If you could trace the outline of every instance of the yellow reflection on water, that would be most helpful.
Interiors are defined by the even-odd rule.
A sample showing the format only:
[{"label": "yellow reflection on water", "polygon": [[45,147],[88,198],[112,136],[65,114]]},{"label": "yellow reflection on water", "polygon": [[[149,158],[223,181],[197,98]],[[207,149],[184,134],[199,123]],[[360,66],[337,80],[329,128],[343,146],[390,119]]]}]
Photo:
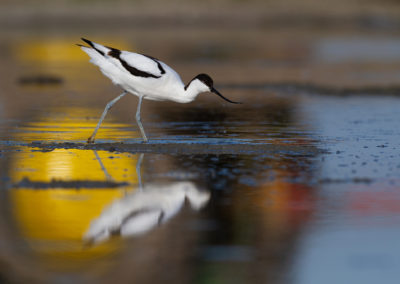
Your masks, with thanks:
[{"label": "yellow reflection on water", "polygon": [[[122,242],[112,241],[93,247],[85,247],[82,241],[82,237],[89,227],[91,221],[101,214],[102,210],[113,201],[122,197],[131,190],[132,186],[126,187],[108,188],[99,186],[99,188],[40,188],[26,187],[14,188],[10,193],[13,211],[15,220],[22,236],[38,255],[44,257],[53,264],[69,265],[77,260],[92,259],[114,252],[120,248]],[[106,182],[109,175],[113,181],[120,183],[125,182],[135,186],[138,182],[136,170],[137,155],[113,153],[98,150],[97,154],[101,162],[96,157],[96,153],[91,150],[58,149],[48,152],[44,152],[34,148],[22,147],[11,156],[9,175],[13,184],[17,184],[22,180],[27,179],[33,183],[48,183],[55,180],[64,181],[89,181]],[[48,115],[35,122],[31,122],[18,133],[15,138],[19,141],[49,140],[54,139],[54,133],[58,134],[58,139],[67,141],[87,136],[87,126],[92,130],[95,123],[88,122],[82,115],[86,110],[72,108],[59,111],[50,110]],[[119,128],[109,122],[107,131],[118,132]],[[32,133],[27,137],[26,132]]]},{"label": "yellow reflection on water", "polygon": [[[88,137],[91,135],[103,110],[78,107],[69,107],[67,108],[62,108],[44,109],[41,114],[35,121],[26,123],[23,127],[19,128],[19,132],[14,136],[20,141],[26,142],[41,141],[73,141],[86,142]],[[117,141],[121,141],[122,139],[139,137],[138,130],[132,131],[133,125],[118,123],[113,119],[112,113],[109,113],[98,132],[96,136],[97,141],[104,139]]]},{"label": "yellow reflection on water", "polygon": [[[55,63],[64,63],[84,61],[88,62],[88,56],[74,43],[79,43],[83,44],[79,37],[75,38],[59,38],[47,37],[49,38],[44,38],[28,40],[24,40],[24,42],[19,42],[12,48],[15,52],[15,56],[18,60],[23,62],[28,61]],[[106,45],[115,47],[119,49],[125,49],[132,50],[132,46],[126,42],[121,40],[94,38],[92,40]]]},{"label": "yellow reflection on water", "polygon": [[11,195],[14,209],[14,216],[22,235],[28,242],[33,250],[37,252],[50,257],[65,258],[87,258],[97,256],[99,252],[108,253],[116,249],[117,243],[110,243],[98,248],[85,248],[82,243],[82,237],[84,233],[89,227],[91,221],[99,215],[104,207],[115,199],[121,198],[124,194],[121,190],[101,189],[83,189],[79,190],[63,189],[34,190],[21,188],[22,189],[13,190]]},{"label": "yellow reflection on water", "polygon": [[[31,149],[23,148],[24,150],[13,155],[13,159],[11,163],[11,170],[10,177],[13,183],[17,183],[23,179],[28,178],[32,181],[50,182],[52,180],[74,181],[81,180],[93,180],[97,181],[106,180],[106,175],[92,150],[58,149],[48,152],[42,152],[39,150],[31,153]],[[137,183],[137,177],[135,165],[137,160],[137,155],[119,154],[112,153],[105,151],[96,151],[107,172],[116,182],[122,182]]]}]

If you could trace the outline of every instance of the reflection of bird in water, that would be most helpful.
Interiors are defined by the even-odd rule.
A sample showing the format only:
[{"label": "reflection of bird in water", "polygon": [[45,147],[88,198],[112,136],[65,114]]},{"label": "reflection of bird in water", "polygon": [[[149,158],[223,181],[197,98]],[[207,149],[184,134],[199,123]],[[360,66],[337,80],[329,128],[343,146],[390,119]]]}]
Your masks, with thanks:
[{"label": "reflection of bird in water", "polygon": [[187,199],[193,209],[198,210],[204,206],[210,198],[210,192],[200,190],[191,182],[185,181],[183,182],[177,182],[167,185],[154,185],[144,186],[143,190],[137,191],[113,202],[111,205],[104,209],[100,216],[96,219],[92,221],[88,230],[83,237],[88,244],[98,243],[107,240],[113,235],[130,236],[139,235],[147,232],[156,226],[164,223],[178,213]]},{"label": "reflection of bird in water", "polygon": [[156,100],[162,101],[167,100],[183,103],[188,103],[192,101],[202,92],[213,92],[225,100],[231,103],[237,103],[230,100],[221,95],[213,86],[213,80],[207,74],[199,74],[185,86],[180,77],[174,70],[164,63],[153,57],[104,46],[82,38],[90,47],[79,45],[91,58],[91,62],[99,67],[103,74],[112,80],[113,83],[119,86],[124,90],[123,93],[108,103],[93,133],[88,140],[89,143],[94,142],[96,134],[108,110],[120,99],[129,92],[139,97],[139,101],[136,114],[136,119],[145,143],[148,141],[141,122],[140,113],[141,105],[143,99]]}]

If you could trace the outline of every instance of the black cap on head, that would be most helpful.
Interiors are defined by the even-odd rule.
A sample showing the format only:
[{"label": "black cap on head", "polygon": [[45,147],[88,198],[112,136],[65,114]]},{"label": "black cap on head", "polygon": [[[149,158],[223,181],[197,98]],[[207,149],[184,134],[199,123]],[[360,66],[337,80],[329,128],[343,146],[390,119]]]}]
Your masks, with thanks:
[{"label": "black cap on head", "polygon": [[209,87],[210,91],[210,92],[214,93],[219,96],[226,101],[227,101],[234,104],[242,104],[239,102],[235,102],[230,100],[226,98],[213,87],[213,82],[212,78],[208,75],[204,73],[198,75],[189,82],[184,88],[186,91],[190,84],[190,83],[197,79],[199,80],[207,86]]},{"label": "black cap on head", "polygon": [[213,81],[211,77],[208,75],[203,73],[198,75],[193,79],[197,79],[201,81],[211,89],[213,88]]}]

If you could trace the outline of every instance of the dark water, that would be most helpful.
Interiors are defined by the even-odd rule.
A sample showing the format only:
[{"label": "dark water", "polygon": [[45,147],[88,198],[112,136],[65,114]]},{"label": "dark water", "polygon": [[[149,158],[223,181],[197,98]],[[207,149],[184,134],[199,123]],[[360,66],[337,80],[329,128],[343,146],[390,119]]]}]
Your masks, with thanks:
[{"label": "dark water", "polygon": [[[320,40],[313,54],[308,47],[292,58],[276,52],[280,47],[271,48],[261,63],[244,51],[219,49],[232,39],[233,30],[222,36],[211,32],[211,46],[199,47],[193,38],[194,54],[183,54],[183,62],[176,49],[175,37],[166,43],[168,58],[177,65],[185,80],[200,68],[220,74],[220,91],[229,98],[243,100],[243,106],[229,105],[208,93],[190,105],[144,102],[143,122],[151,143],[161,150],[167,142],[186,151],[155,151],[114,151],[77,149],[74,145],[85,142],[91,133],[105,104],[120,92],[88,64],[81,51],[70,48],[65,37],[42,37],[42,41],[31,39],[8,41],[7,47],[10,70],[1,70],[8,75],[1,99],[1,150],[0,279],[8,282],[95,283],[158,283],[369,283],[398,283],[400,268],[399,225],[400,217],[400,98],[389,94],[333,96],[324,92],[309,94],[303,89],[271,90],[251,81],[257,76],[268,78],[269,71],[260,75],[260,70],[276,67],[285,81],[291,81],[301,61],[324,61],[332,55],[331,47],[349,44],[357,48],[364,41]],[[133,122],[137,99],[129,97],[110,112],[97,136],[97,143],[140,143],[140,134]],[[195,152],[195,148],[212,146],[253,144],[271,146],[268,151]],[[72,147],[45,149],[30,142],[51,143],[69,142]],[[345,62],[353,49],[343,48],[335,55]],[[253,69],[245,74],[235,72],[249,66]],[[342,79],[339,74],[332,82],[340,86]],[[250,43],[259,38],[257,34],[248,37]],[[139,32],[135,36],[139,39],[149,39]],[[356,74],[363,78],[368,75],[365,70]],[[121,42],[121,47],[135,45]],[[285,41],[288,49],[293,42]],[[288,65],[288,70],[278,69]]]}]

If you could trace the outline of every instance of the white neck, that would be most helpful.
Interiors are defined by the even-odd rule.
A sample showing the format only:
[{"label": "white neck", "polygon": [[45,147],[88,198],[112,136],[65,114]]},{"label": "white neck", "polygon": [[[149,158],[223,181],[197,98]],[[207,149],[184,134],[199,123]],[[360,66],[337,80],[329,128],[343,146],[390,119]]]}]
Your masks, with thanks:
[{"label": "white neck", "polygon": [[187,103],[191,102],[201,93],[210,91],[210,88],[204,84],[204,83],[197,79],[191,81],[187,87],[181,89],[181,93],[179,97],[179,102],[183,103]]}]

